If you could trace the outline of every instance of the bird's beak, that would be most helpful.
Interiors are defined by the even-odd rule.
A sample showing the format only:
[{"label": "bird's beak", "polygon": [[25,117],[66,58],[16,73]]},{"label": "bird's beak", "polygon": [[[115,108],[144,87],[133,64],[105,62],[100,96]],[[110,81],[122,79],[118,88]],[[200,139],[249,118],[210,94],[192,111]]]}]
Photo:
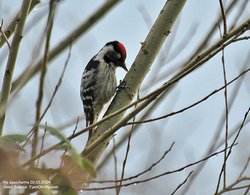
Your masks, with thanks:
[{"label": "bird's beak", "polygon": [[125,63],[121,63],[123,64],[120,64],[121,68],[123,68],[127,73],[128,71],[128,70]]}]

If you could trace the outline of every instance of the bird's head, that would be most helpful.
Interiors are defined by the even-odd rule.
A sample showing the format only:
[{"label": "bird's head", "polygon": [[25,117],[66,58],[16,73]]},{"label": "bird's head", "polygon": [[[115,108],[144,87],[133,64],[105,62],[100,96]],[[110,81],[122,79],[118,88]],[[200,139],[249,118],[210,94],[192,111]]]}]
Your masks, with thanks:
[{"label": "bird's head", "polygon": [[108,42],[103,48],[102,50],[105,50],[104,59],[107,63],[108,63],[112,62],[116,67],[120,67],[124,69],[126,71],[128,71],[125,64],[126,54],[126,50],[125,46],[121,43],[117,41],[111,41],[113,42]]}]

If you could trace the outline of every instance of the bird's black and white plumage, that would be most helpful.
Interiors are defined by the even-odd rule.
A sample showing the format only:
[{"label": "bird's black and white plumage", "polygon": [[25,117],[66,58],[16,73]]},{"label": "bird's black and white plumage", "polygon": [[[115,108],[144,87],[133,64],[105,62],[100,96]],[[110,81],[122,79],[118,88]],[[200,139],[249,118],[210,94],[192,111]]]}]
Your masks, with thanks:
[{"label": "bird's black and white plumage", "polygon": [[[89,62],[86,67],[82,75],[81,81],[80,94],[82,101],[86,119],[86,126],[93,124],[98,118],[98,116],[102,109],[105,103],[107,103],[112,97],[116,93],[117,83],[115,71],[117,67],[121,67],[127,71],[125,64],[126,54],[126,50],[123,44],[117,41],[113,41],[107,43]],[[92,129],[89,132],[89,140],[92,134]]]}]

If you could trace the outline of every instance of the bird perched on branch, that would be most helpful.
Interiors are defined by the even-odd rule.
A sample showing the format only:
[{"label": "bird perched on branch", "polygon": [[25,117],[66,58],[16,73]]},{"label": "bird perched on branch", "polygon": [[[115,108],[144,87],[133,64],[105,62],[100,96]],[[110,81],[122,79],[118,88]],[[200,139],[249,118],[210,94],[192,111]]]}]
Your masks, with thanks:
[{"label": "bird perched on branch", "polygon": [[[107,103],[112,97],[115,94],[117,86],[116,73],[115,71],[117,67],[121,67],[126,71],[128,71],[125,65],[126,54],[126,50],[125,46],[121,43],[117,41],[113,41],[107,43],[89,62],[86,67],[82,75],[81,81],[80,94],[83,105],[84,110],[86,119],[86,126],[93,124],[98,118],[98,116],[102,109],[105,103]],[[88,141],[91,137],[92,133],[92,128],[89,132]]]}]

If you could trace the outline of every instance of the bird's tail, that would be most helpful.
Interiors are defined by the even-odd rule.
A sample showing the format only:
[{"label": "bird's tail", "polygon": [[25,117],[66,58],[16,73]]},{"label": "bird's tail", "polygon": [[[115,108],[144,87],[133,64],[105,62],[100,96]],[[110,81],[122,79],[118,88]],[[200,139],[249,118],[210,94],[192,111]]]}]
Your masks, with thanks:
[{"label": "bird's tail", "polygon": [[[93,129],[92,128],[88,130],[89,134],[88,132],[88,140],[86,141],[89,141],[92,136]],[[93,124],[93,121],[86,121],[86,127],[87,127]]]},{"label": "bird's tail", "polygon": [[[93,115],[95,116],[91,117],[91,120],[87,120],[86,123],[86,127],[87,127],[93,124],[97,121],[97,116],[99,115]],[[93,132],[95,128],[96,127],[89,129],[88,140],[89,141],[92,136]]]},{"label": "bird's tail", "polygon": [[89,131],[88,138],[88,142],[92,136],[93,129],[90,129]]}]

